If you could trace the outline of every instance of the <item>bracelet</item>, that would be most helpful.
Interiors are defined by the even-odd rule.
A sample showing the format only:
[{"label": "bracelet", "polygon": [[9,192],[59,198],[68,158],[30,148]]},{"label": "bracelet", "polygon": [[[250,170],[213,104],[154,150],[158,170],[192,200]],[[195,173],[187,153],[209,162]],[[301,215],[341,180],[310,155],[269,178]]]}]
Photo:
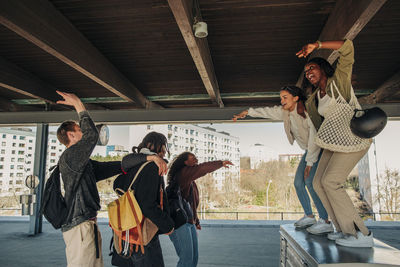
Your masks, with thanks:
[{"label": "bracelet", "polygon": [[322,48],[322,44],[321,41],[317,40],[316,42],[318,45],[317,51],[318,50]]}]

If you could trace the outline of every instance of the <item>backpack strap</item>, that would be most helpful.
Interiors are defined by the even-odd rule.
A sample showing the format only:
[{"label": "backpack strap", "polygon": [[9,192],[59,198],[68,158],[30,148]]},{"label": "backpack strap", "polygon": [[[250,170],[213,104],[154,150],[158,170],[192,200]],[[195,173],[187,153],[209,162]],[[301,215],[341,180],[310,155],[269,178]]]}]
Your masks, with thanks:
[{"label": "backpack strap", "polygon": [[130,185],[128,188],[128,190],[130,190],[134,182],[135,182],[143,168],[152,161],[148,161],[143,164],[142,165],[137,172]]},{"label": "backpack strap", "polygon": [[[133,184],[139,175],[142,170],[147,164],[151,162],[152,161],[148,161],[141,165],[141,166],[137,172],[136,173],[129,186],[127,190],[131,190],[131,188]],[[116,188],[115,191],[116,194],[119,195],[117,191],[121,192],[123,195],[125,192],[125,191],[119,188]]]}]

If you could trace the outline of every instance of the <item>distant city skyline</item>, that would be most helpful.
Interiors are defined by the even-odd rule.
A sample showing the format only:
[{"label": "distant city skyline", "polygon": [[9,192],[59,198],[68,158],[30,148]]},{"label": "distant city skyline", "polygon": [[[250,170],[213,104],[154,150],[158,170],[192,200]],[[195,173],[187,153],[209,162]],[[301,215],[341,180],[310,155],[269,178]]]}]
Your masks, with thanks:
[{"label": "distant city skyline", "polygon": [[[240,141],[240,148],[241,156],[247,156],[251,146],[257,143],[262,144],[278,154],[292,154],[303,153],[303,151],[296,143],[292,146],[289,144],[283,128],[283,123],[279,122],[251,123],[245,122],[239,122],[235,123],[224,123],[202,124],[196,124],[203,127],[210,127],[214,128],[218,131],[224,131],[234,136],[239,137]],[[382,173],[386,167],[400,170],[400,161],[398,158],[398,153],[400,150],[400,142],[396,140],[400,131],[400,121],[388,121],[386,128],[375,138],[379,173]],[[128,126],[123,125],[110,126],[110,136],[109,145],[123,145],[127,151],[131,151],[128,138],[129,134]]]}]

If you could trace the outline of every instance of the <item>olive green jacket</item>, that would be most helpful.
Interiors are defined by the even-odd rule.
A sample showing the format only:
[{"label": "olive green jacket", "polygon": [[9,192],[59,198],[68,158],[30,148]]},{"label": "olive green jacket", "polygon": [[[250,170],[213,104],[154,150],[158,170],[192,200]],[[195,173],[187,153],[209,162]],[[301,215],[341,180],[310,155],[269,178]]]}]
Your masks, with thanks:
[{"label": "olive green jacket", "polygon": [[[334,75],[327,80],[327,85],[325,89],[327,94],[332,97],[331,89],[331,85],[332,81],[334,81],[339,90],[340,94],[344,97],[347,102],[349,102],[351,97],[351,89],[352,91],[351,80],[352,70],[354,62],[354,51],[353,42],[350,40],[345,40],[345,41],[341,48],[336,51],[340,54],[339,55],[338,61]],[[317,131],[321,125],[323,118],[318,112],[317,101],[316,103],[318,88],[309,97],[306,102],[306,108],[310,118],[314,125]],[[335,98],[338,96],[334,90]]]}]

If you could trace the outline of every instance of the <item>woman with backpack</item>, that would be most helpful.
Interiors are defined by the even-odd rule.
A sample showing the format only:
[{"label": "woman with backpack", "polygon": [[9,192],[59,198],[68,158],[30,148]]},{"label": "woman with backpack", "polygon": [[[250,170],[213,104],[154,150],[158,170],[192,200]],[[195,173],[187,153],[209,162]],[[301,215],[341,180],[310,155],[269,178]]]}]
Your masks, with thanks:
[{"label": "woman with backpack", "polygon": [[[132,185],[131,189],[133,189],[135,197],[141,209],[143,216],[149,219],[158,227],[159,231],[144,249],[144,254],[142,254],[140,248],[136,253],[134,249],[132,256],[126,260],[114,251],[112,258],[112,265],[116,266],[137,267],[164,267],[163,257],[158,234],[163,234],[170,235],[174,229],[174,223],[169,215],[168,203],[165,191],[164,180],[155,162],[150,162],[141,170],[136,180]],[[163,159],[167,151],[167,139],[163,134],[155,132],[149,132],[138,146],[132,148],[134,154],[157,155]],[[142,165],[140,164],[124,170],[126,173],[117,177],[114,183],[114,189],[119,188],[126,192],[133,179]],[[132,166],[138,163],[131,154],[124,157],[122,161],[122,166]]]},{"label": "woman with backpack", "polygon": [[[327,212],[313,187],[313,180],[321,155],[321,150],[314,142],[316,130],[309,117],[306,111],[304,102],[306,98],[301,88],[294,86],[285,86],[280,90],[281,106],[255,108],[251,108],[240,113],[234,116],[233,120],[235,121],[240,118],[245,118],[246,116],[268,118],[284,122],[284,128],[289,142],[293,145],[295,139],[301,148],[305,151],[298,166],[295,176],[294,184],[298,198],[304,211],[305,215],[293,224],[297,227],[304,228],[308,227],[307,231],[313,234],[320,234],[333,232],[333,225],[329,222]],[[306,187],[317,209],[319,215],[319,219],[317,222],[313,214],[309,196],[307,192]]]},{"label": "woman with backpack", "polygon": [[195,180],[222,167],[227,167],[230,165],[234,165],[229,161],[212,161],[199,164],[195,155],[189,152],[183,152],[175,158],[171,165],[168,175],[168,187],[173,187],[178,186],[183,199],[189,203],[193,216],[188,221],[173,232],[169,237],[173,244],[179,258],[177,265],[177,267],[193,267],[197,266],[198,260],[198,242],[196,229],[201,230],[200,224],[196,209],[197,209],[199,202],[199,192]]}]

